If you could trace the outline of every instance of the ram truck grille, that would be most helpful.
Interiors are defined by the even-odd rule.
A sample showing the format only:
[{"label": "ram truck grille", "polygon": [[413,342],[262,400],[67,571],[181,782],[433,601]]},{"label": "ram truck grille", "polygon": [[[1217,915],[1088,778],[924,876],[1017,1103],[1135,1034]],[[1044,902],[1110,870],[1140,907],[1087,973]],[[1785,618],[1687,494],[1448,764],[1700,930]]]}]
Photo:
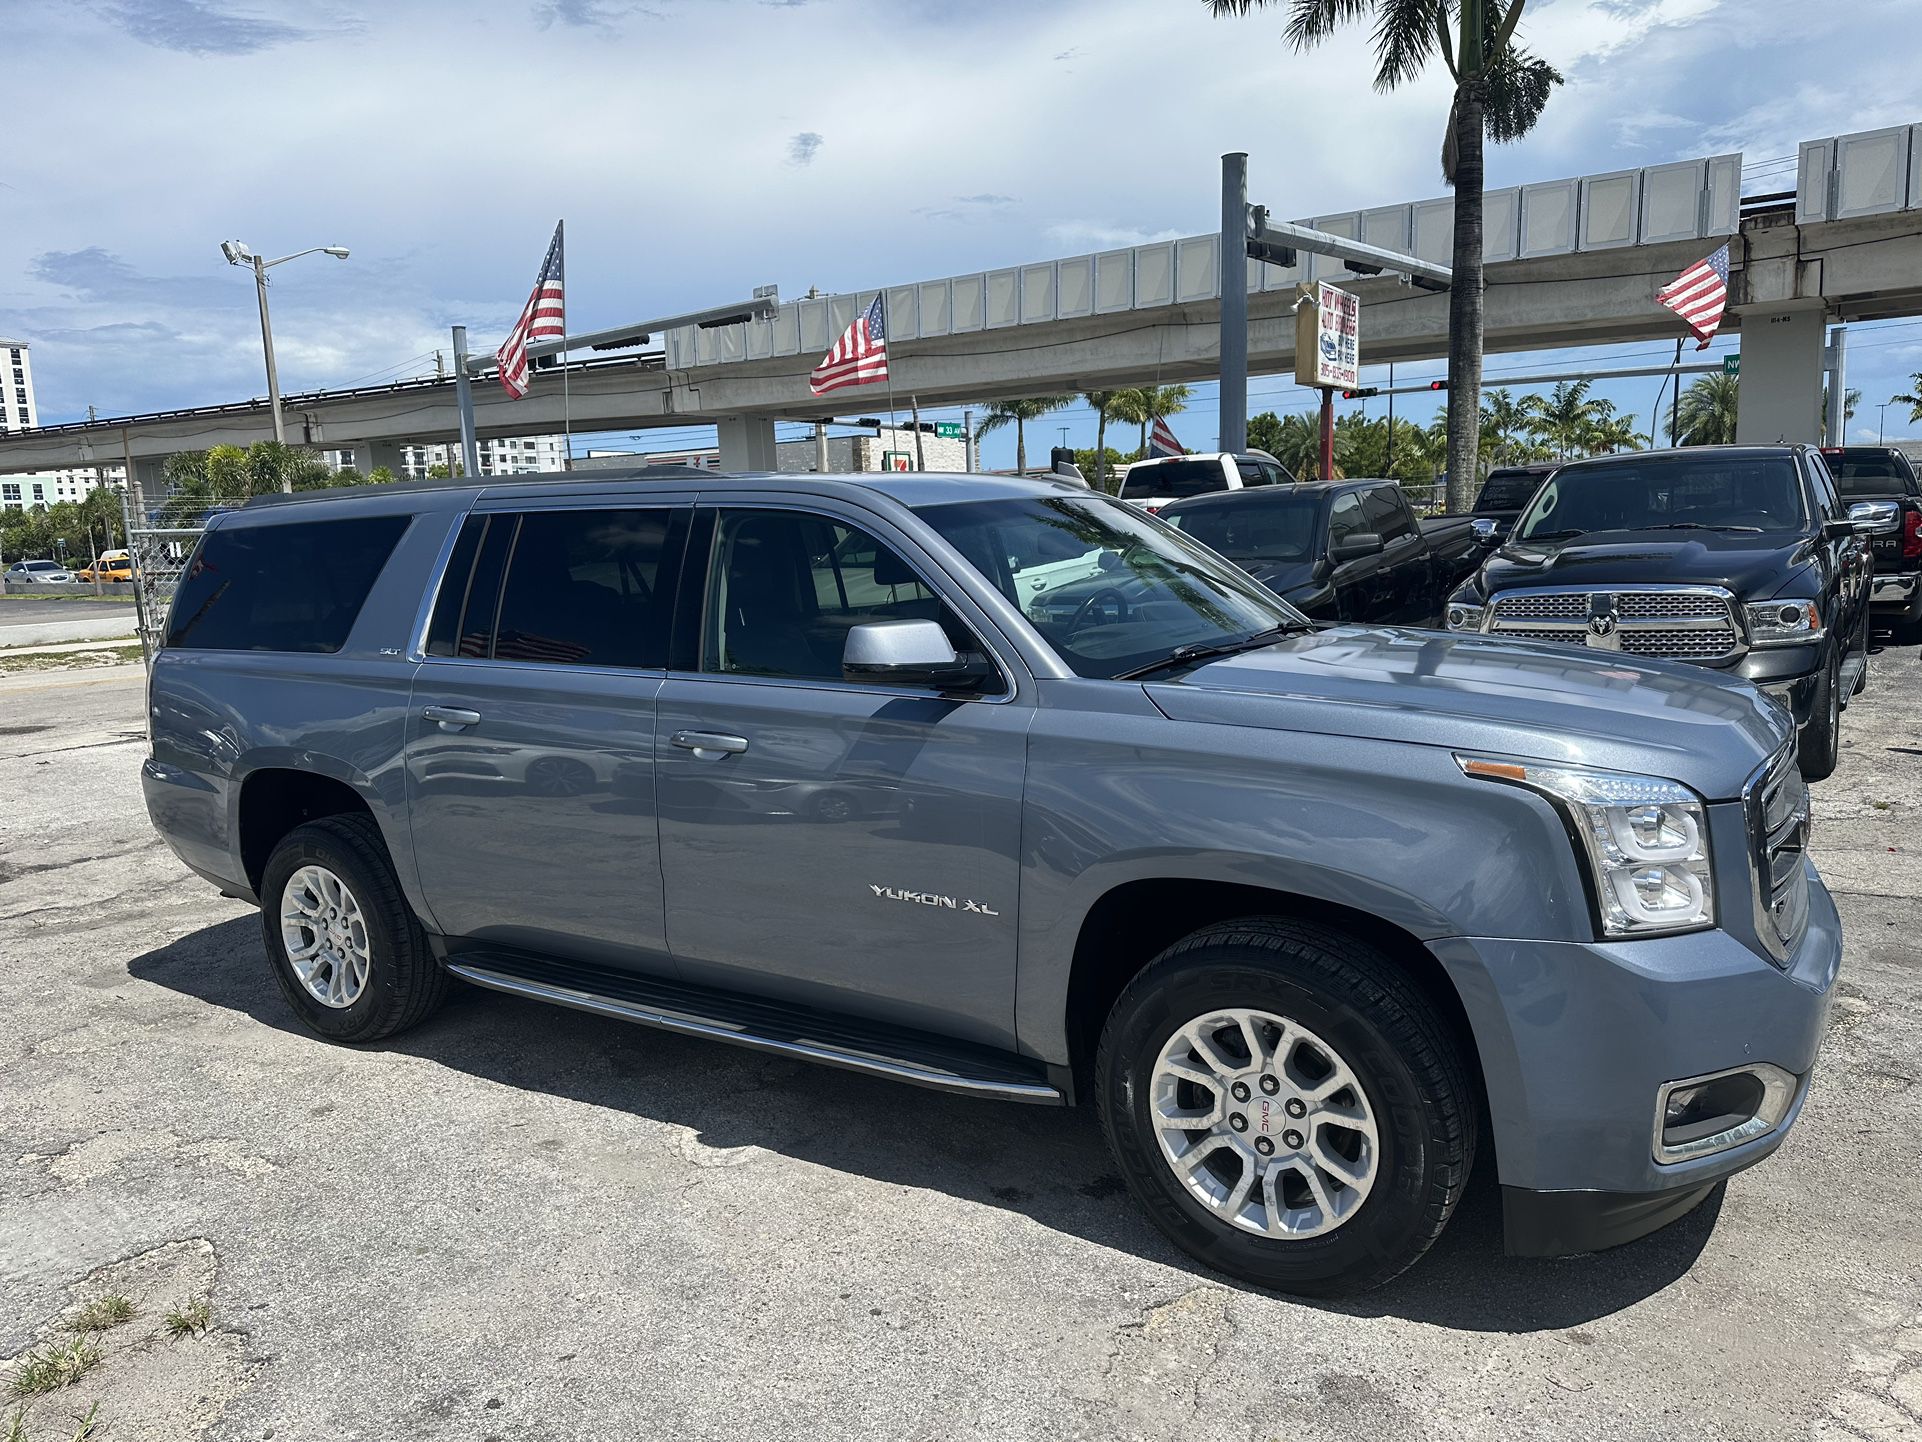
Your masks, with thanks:
[{"label": "ram truck grille", "polygon": [[1631,655],[1715,663],[1737,657],[1745,649],[1735,601],[1724,589],[1704,587],[1675,589],[1518,591],[1496,597],[1484,626],[1490,633],[1521,639],[1556,642]]}]

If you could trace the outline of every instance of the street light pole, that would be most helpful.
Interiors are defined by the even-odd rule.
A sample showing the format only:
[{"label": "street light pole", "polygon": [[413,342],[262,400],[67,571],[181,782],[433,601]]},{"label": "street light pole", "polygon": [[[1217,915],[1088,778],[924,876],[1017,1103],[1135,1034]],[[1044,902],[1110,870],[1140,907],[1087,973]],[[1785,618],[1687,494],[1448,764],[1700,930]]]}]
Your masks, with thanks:
[{"label": "street light pole", "polygon": [[1887,407],[1894,402],[1885,402],[1878,405],[1878,431],[1877,436],[1878,444],[1884,443],[1886,438],[1885,419]]},{"label": "street light pole", "polygon": [[[275,443],[285,445],[285,433],[277,375],[277,368],[270,323],[265,259],[257,254],[250,257],[256,278],[259,311]],[[283,481],[284,488],[290,483]]]}]

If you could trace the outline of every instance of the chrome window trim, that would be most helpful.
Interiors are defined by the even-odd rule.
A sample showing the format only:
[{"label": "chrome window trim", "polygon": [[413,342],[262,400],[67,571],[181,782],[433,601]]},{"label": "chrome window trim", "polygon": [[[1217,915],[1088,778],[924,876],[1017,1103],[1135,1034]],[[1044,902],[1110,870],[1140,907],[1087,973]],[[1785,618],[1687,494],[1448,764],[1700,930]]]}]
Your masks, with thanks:
[{"label": "chrome window trim", "polygon": [[431,584],[427,587],[412,630],[406,658],[416,663],[427,659],[425,652],[427,633],[443,587],[453,551],[463,530],[474,514],[472,508],[455,514],[451,525],[438,550],[433,566]]}]

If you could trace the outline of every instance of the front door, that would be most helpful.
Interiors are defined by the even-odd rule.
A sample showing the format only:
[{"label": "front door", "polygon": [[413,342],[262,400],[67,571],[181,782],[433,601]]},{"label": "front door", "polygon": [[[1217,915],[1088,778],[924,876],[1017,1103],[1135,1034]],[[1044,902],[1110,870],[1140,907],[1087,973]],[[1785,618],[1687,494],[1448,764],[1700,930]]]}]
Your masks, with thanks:
[{"label": "front door", "polygon": [[443,581],[413,690],[407,763],[414,842],[423,895],[437,928],[446,935],[618,967],[671,972],[665,943],[653,766],[656,703],[664,675],[678,554],[692,510],[660,505],[501,510],[468,518]]},{"label": "front door", "polygon": [[987,651],[977,633],[927,584],[935,569],[876,518],[824,502],[816,509],[749,504],[702,509],[688,554],[705,558],[698,626],[660,692],[656,750],[668,940],[685,979],[935,1031],[991,1045],[1012,1046],[1017,892],[1025,739],[1031,708],[1004,683],[981,699],[947,699],[932,692],[845,681],[839,663],[846,632],[860,622],[910,618],[940,621],[959,650]]}]

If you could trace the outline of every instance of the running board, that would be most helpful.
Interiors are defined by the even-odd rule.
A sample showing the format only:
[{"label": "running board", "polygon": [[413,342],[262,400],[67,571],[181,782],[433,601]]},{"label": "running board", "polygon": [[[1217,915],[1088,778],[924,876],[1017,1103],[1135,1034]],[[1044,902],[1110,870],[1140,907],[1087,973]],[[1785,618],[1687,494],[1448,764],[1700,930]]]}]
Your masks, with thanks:
[{"label": "running board", "polygon": [[994,1049],[757,998],[750,998],[617,970],[565,962],[516,951],[490,948],[449,954],[444,964],[451,973],[478,986],[695,1037],[706,1038],[954,1093],[1049,1105],[1065,1105],[1063,1090],[1050,1082],[1045,1064]]},{"label": "running board", "polygon": [[1869,657],[1865,654],[1845,656],[1842,662],[1839,675],[1842,694],[1841,706],[1846,707],[1849,700],[1866,688]]}]

